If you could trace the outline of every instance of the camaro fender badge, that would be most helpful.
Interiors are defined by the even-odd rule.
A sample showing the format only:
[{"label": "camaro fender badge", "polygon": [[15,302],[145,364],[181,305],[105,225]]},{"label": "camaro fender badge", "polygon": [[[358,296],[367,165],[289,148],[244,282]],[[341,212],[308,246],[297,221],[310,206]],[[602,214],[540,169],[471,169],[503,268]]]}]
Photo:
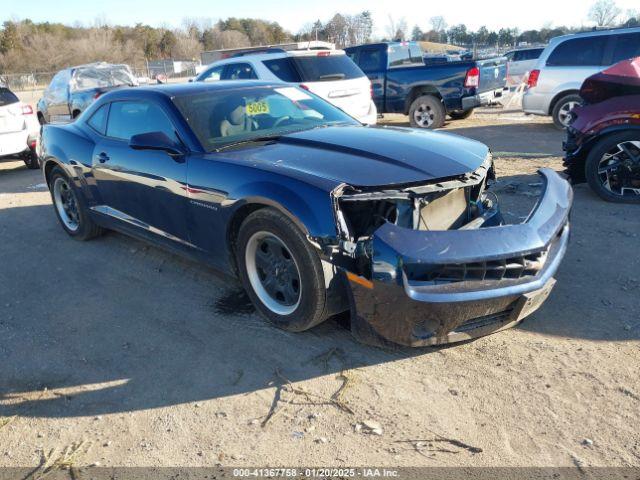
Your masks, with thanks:
[{"label": "camaro fender badge", "polygon": [[218,207],[213,205],[208,204],[201,202],[193,200],[190,200],[190,203],[198,206],[216,211],[218,210]]}]

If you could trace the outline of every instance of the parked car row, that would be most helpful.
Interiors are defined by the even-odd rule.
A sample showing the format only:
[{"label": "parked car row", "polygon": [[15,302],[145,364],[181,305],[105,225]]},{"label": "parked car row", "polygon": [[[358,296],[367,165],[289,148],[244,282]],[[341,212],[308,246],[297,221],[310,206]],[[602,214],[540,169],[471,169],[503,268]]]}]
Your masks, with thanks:
[{"label": "parked car row", "polygon": [[[88,82],[73,92],[92,91],[75,103],[70,87],[59,108],[73,123],[44,122],[41,143],[42,168],[60,225],[73,239],[88,240],[111,228],[178,251],[239,278],[256,309],[274,325],[292,331],[306,330],[336,313],[349,312],[354,336],[371,344],[422,346],[458,341],[495,332],[516,324],[543,304],[555,284],[554,276],[567,249],[572,192],[568,182],[551,169],[540,170],[544,190],[533,212],[520,224],[506,225],[491,186],[495,176],[492,154],[484,144],[460,137],[404,128],[371,128],[379,111],[408,113],[413,126],[432,129],[443,124],[445,115],[461,118],[500,95],[505,84],[507,58],[426,65],[418,43],[390,42],[338,50],[242,52],[210,65],[189,84],[127,88],[119,81],[107,85]],[[583,106],[569,111],[566,165],[574,181],[587,180],[604,199],[616,201],[640,200],[640,111],[640,60],[631,60],[589,78],[578,91]],[[59,82],[78,85],[82,68],[67,71]],[[557,40],[541,53],[539,62],[547,62],[564,41]],[[612,58],[621,39],[606,39]]]}]

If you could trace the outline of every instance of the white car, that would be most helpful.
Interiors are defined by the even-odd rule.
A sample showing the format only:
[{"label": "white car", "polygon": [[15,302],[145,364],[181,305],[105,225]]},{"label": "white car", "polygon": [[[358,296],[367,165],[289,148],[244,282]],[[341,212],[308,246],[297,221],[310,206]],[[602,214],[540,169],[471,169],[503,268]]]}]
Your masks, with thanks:
[{"label": "white car", "polygon": [[358,66],[341,50],[302,50],[286,51],[278,49],[271,49],[265,53],[248,53],[218,61],[210,65],[193,80],[199,82],[206,82],[226,80],[248,80],[252,79],[269,80],[294,84],[303,88],[328,101],[362,123],[372,125],[377,123],[377,110],[372,98],[371,82]]},{"label": "white car", "polygon": [[0,158],[17,156],[23,159],[28,168],[34,169],[39,168],[38,157],[36,151],[40,128],[38,120],[32,107],[21,102],[16,95],[7,88],[0,86]]}]

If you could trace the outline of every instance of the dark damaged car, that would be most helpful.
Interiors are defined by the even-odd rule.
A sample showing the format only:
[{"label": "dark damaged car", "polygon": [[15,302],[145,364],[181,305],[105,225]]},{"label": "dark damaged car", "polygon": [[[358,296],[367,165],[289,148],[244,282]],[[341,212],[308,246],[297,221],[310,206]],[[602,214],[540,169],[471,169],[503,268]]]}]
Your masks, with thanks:
[{"label": "dark damaged car", "polygon": [[105,228],[119,230],[179,251],[239,278],[258,311],[277,326],[292,331],[303,331],[338,313],[350,311],[352,332],[362,341],[375,344],[429,345],[466,339],[510,327],[543,303],[554,283],[553,278],[567,246],[572,191],[568,183],[548,168],[540,171],[545,190],[532,212],[523,224],[504,225],[495,196],[486,190],[494,176],[492,157],[486,145],[453,135],[400,128],[365,127],[325,101],[298,87],[247,81],[149,87],[115,91],[101,97],[71,125],[45,125],[43,133],[43,169],[58,219],[68,234],[82,241],[99,235]]},{"label": "dark damaged car", "polygon": [[584,103],[570,111],[571,119],[567,131],[567,139],[563,146],[566,152],[564,163],[573,182],[578,183],[587,181],[592,189],[604,200],[615,202],[640,203],[640,56],[633,59],[623,61],[585,80],[579,93]]}]

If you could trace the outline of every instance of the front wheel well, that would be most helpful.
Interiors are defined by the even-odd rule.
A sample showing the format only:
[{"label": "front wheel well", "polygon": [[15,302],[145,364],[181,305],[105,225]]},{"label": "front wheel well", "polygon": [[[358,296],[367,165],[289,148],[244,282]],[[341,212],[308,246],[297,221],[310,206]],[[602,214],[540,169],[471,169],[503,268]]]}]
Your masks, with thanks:
[{"label": "front wheel well", "polygon": [[44,164],[43,170],[46,182],[47,182],[47,186],[50,186],[50,180],[53,169],[57,167],[62,168],[56,161],[52,160],[47,160]]},{"label": "front wheel well", "polygon": [[551,115],[556,104],[562,97],[569,95],[577,95],[579,94],[579,90],[567,90],[557,94],[552,100],[550,103],[548,111],[548,115]]},{"label": "front wheel well", "polygon": [[240,207],[233,215],[228,224],[227,233],[227,243],[233,271],[237,274],[238,270],[235,253],[238,235],[241,225],[248,216],[254,212],[260,209],[269,207],[269,205],[256,203],[249,203]]}]

